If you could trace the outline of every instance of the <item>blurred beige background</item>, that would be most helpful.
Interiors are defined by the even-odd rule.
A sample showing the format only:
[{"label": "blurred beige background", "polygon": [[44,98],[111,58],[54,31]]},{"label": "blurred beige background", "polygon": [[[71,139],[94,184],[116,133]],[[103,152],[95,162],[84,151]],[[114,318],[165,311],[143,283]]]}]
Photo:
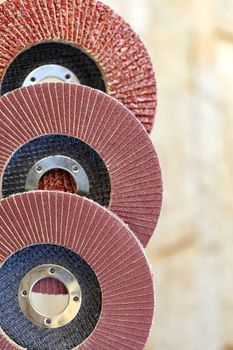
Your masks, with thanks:
[{"label": "blurred beige background", "polygon": [[160,222],[154,238],[147,250],[155,275],[157,295],[157,309],[152,334],[145,350],[233,350],[233,344],[233,153],[233,0],[103,0],[125,16],[142,36],[152,56],[157,74],[159,94],[159,102],[156,125],[152,137],[160,158],[163,172],[165,193],[163,210]]},{"label": "blurred beige background", "polygon": [[165,195],[162,216],[155,236],[147,250],[155,273],[157,301],[156,314],[153,328],[146,350],[233,350],[233,226],[232,214],[233,208],[233,159],[232,155],[233,139],[233,0],[102,0],[124,15],[143,38],[151,54],[156,69],[159,93],[159,104],[156,124],[152,137],[161,161],[163,171]]}]

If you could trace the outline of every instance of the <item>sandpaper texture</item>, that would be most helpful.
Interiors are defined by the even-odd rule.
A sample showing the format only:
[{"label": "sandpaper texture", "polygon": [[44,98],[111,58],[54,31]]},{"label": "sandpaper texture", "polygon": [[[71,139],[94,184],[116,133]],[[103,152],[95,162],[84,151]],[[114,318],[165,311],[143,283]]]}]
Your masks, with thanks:
[{"label": "sandpaper texture", "polygon": [[55,169],[44,175],[41,179],[39,183],[38,190],[54,190],[72,193],[76,193],[76,187],[75,183],[73,179],[70,175],[69,173],[62,171],[64,170]]},{"label": "sandpaper texture", "polygon": [[64,284],[57,280],[50,278],[46,278],[42,280],[41,280],[37,283],[34,286],[32,290],[35,293],[41,294],[56,295],[66,295],[68,294],[67,290],[64,285]]},{"label": "sandpaper texture", "polygon": [[150,57],[144,45],[138,36],[126,22],[109,7],[100,2],[93,0],[73,0],[69,1],[61,0],[57,1],[53,0],[9,0],[0,5],[0,80],[2,80],[9,66],[18,54],[36,44],[51,41],[70,43],[87,53],[96,63],[100,67],[106,87],[108,93],[128,107],[143,124],[149,133],[152,128],[156,107],[156,86],[154,73]]},{"label": "sandpaper texture", "polygon": [[162,182],[159,162],[153,145],[145,130],[129,110],[112,98],[101,92],[87,87],[72,84],[52,83],[46,83],[19,89],[5,95],[0,100],[0,173],[2,178],[7,165],[17,150],[22,147],[30,141],[43,135],[55,134],[71,136],[81,140],[95,150],[101,158],[108,170],[111,184],[111,191],[109,208],[126,222],[144,245],[146,246],[155,229],[160,213],[162,202]]},{"label": "sandpaper texture", "polygon": [[[139,350],[144,348],[151,326],[154,309],[154,296],[152,276],[145,256],[142,247],[133,234],[124,223],[108,210],[85,198],[65,193],[49,191],[37,191],[9,197],[0,202],[0,262],[3,266],[16,254],[22,254],[23,249],[39,248],[40,245],[50,244],[69,249],[80,256],[91,267],[98,279],[102,294],[102,307],[99,321],[92,333],[77,349],[99,350],[114,349],[119,350],[134,349]],[[0,339],[1,349],[21,349],[3,330]],[[38,259],[37,253],[34,259]]]}]

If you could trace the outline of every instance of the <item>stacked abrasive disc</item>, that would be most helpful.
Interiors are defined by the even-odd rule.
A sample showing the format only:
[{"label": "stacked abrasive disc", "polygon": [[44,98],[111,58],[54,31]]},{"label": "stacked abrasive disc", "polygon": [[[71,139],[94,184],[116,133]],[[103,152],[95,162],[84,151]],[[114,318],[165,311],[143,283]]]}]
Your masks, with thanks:
[{"label": "stacked abrasive disc", "polygon": [[48,350],[53,349],[95,349],[104,350],[144,349],[152,323],[154,308],[154,294],[152,276],[143,249],[148,243],[157,225],[162,203],[162,180],[158,158],[147,132],[151,130],[156,104],[156,92],[154,75],[150,59],[140,39],[123,19],[102,3],[91,0],[51,1],[9,0],[0,5],[0,72],[1,86],[0,111],[0,251],[1,268],[0,277],[0,320],[1,324],[0,349]]},{"label": "stacked abrasive disc", "polygon": [[141,40],[123,18],[112,11],[111,8],[95,0],[33,0],[7,0],[0,6],[0,71],[1,91],[2,95],[23,85],[27,85],[53,77],[59,80],[77,82],[104,91],[121,102],[132,111],[137,118],[142,122],[149,132],[152,128],[156,105],[156,87],[153,69],[149,56]]}]

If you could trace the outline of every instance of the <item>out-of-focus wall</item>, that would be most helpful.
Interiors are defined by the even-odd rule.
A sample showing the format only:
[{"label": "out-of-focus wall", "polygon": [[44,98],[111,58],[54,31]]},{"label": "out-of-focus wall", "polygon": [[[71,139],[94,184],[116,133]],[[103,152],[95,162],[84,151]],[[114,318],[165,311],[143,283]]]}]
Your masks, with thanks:
[{"label": "out-of-focus wall", "polygon": [[143,38],[152,56],[157,74],[159,94],[157,120],[152,137],[160,158],[163,172],[165,193],[163,211],[156,234],[147,250],[155,273],[157,301],[155,321],[147,350],[233,350],[233,114],[233,0],[104,0],[127,19]]}]

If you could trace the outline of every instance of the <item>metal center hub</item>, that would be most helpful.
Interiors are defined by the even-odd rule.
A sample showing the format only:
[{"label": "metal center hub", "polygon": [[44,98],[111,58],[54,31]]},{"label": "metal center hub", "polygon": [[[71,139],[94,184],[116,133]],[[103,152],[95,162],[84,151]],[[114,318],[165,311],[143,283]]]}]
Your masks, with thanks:
[{"label": "metal center hub", "polygon": [[48,64],[50,65],[43,65],[33,70],[26,78],[23,83],[23,86],[28,86],[39,83],[48,82],[63,82],[80,84],[80,82],[76,75],[69,69],[60,65],[52,64]]},{"label": "metal center hub", "polygon": [[74,180],[76,185],[77,193],[81,195],[88,195],[90,188],[88,176],[83,168],[79,163],[72,159],[68,157],[59,155],[51,156],[42,159],[36,163],[34,165],[30,170],[27,176],[25,188],[26,191],[38,190],[39,182],[44,175],[51,170],[56,169],[61,169],[66,171],[72,176]]},{"label": "metal center hub", "polygon": [[[18,293],[18,298],[21,309],[27,318],[34,323],[47,328],[58,328],[63,326],[71,322],[75,318],[79,311],[81,306],[82,299],[82,295],[80,286],[73,274],[61,266],[55,265],[45,264],[47,265],[41,265],[33,269],[27,273],[21,282]],[[53,278],[63,283],[66,288],[69,295],[69,299],[66,308],[61,312],[53,316],[40,313],[33,305],[32,296],[32,291],[36,283],[45,278]]]}]

